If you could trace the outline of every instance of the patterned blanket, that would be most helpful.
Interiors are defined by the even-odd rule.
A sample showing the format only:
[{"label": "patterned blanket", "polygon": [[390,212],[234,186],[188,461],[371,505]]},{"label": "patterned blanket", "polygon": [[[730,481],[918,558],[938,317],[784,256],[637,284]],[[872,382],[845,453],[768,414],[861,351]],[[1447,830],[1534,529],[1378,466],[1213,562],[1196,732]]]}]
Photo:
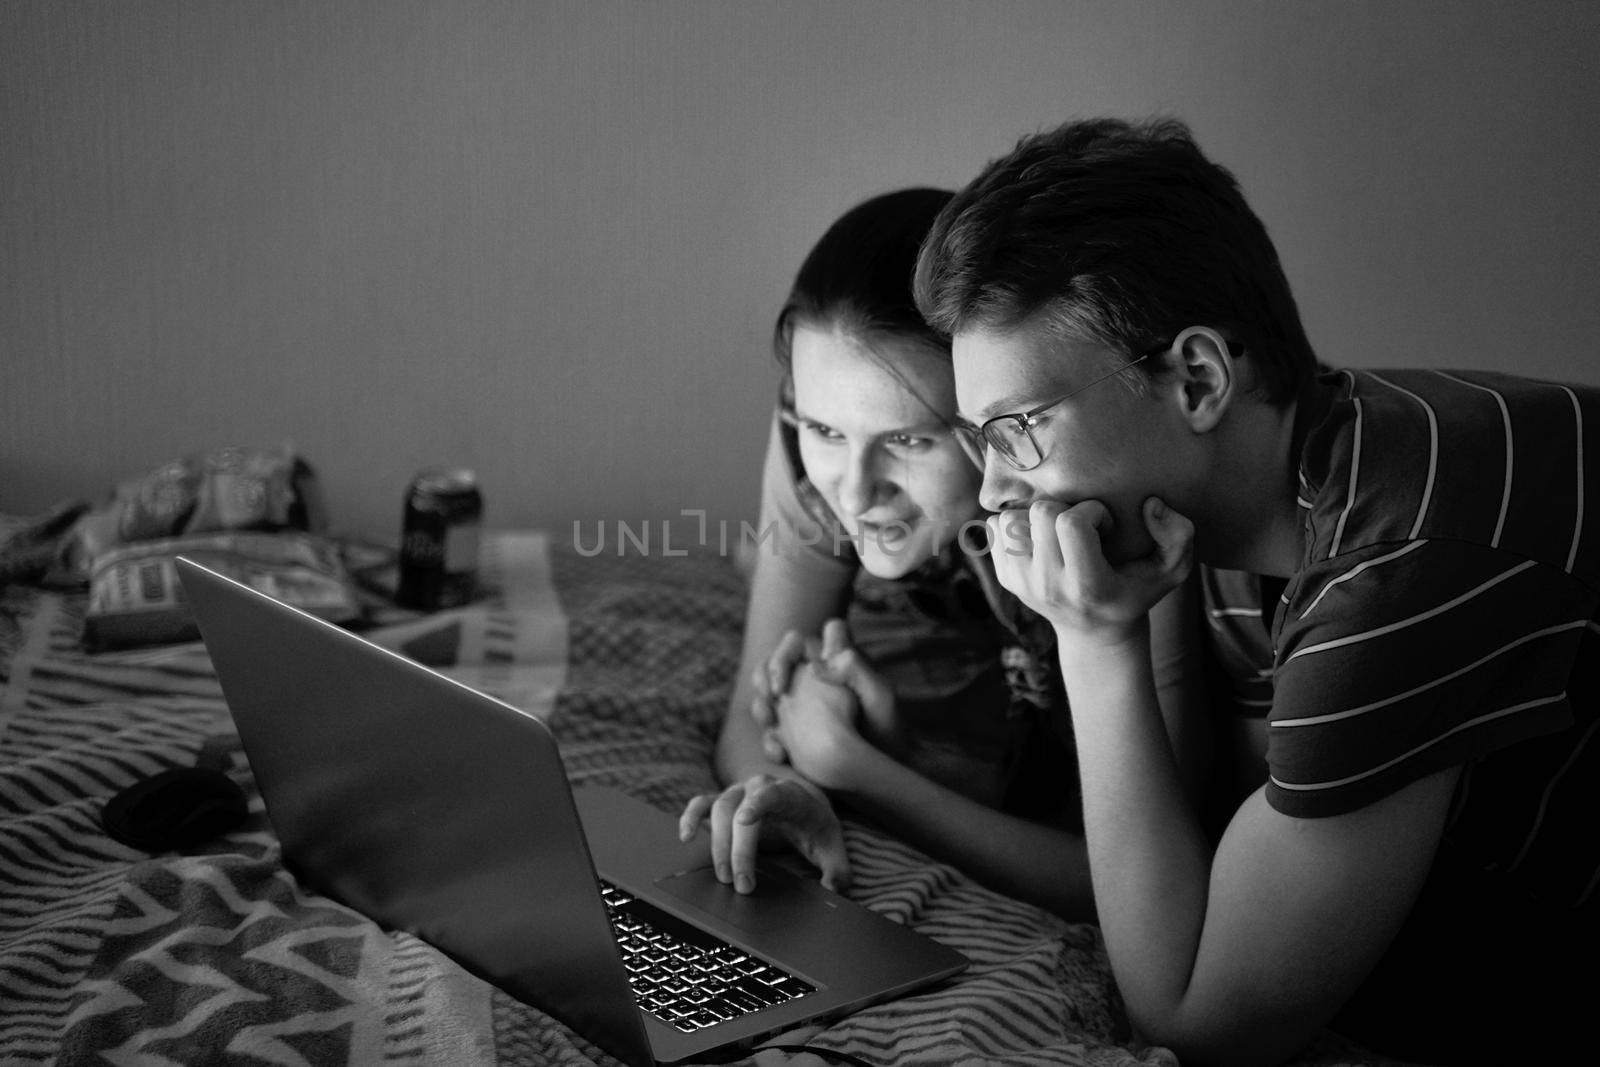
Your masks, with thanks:
[{"label": "patterned blanket", "polygon": [[[203,646],[192,644],[97,656],[82,651],[82,595],[13,584],[0,591],[0,1061],[7,1063],[120,1064],[609,1064],[615,1061],[559,1023],[487,985],[411,934],[382,929],[359,914],[300,886],[284,867]],[[389,614],[371,634],[549,719],[574,781],[613,784],[669,812],[714,783],[708,760],[738,654],[744,591],[738,572],[722,557],[585,556],[537,537],[502,535],[487,542],[485,599],[462,611],[424,617]],[[996,893],[867,825],[851,821],[846,840],[857,875],[851,894],[869,907],[957,947],[974,961],[970,970],[946,985],[778,1040],[841,1050],[874,1064],[1177,1064],[1169,1050],[1133,1047],[1095,927],[1070,924]],[[196,763],[223,769],[245,788],[252,805],[245,826],[201,848],[152,856],[114,842],[100,827],[105,799],[147,774]],[[1380,1063],[1331,1038],[1303,1056],[1303,1064]],[[815,1064],[816,1055],[765,1051],[738,1062]]]}]

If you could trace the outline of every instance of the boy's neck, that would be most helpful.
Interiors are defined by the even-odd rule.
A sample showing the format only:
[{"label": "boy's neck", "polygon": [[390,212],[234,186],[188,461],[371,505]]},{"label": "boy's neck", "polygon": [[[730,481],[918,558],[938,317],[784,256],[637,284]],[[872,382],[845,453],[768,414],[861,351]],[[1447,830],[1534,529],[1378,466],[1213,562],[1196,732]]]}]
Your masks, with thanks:
[{"label": "boy's neck", "polygon": [[1219,444],[1221,452],[1209,498],[1212,502],[1197,543],[1197,558],[1213,566],[1288,579],[1301,568],[1304,555],[1304,514],[1297,504],[1299,459],[1295,431],[1296,404],[1283,408],[1249,400],[1231,410]]}]

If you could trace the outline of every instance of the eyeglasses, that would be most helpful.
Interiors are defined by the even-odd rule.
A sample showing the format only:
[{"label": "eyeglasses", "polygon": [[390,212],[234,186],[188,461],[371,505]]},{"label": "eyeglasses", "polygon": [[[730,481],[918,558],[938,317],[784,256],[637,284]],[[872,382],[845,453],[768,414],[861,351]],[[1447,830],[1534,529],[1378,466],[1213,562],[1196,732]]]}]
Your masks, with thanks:
[{"label": "eyeglasses", "polygon": [[1097,384],[1115,376],[1152,356],[1165,351],[1168,346],[1163,345],[1145,352],[1113,370],[1061,396],[1021,413],[1002,414],[985,421],[981,427],[957,426],[958,436],[979,466],[983,466],[985,449],[992,446],[1011,467],[1019,471],[1030,471],[1043,463],[1043,452],[1032,433],[1038,416]]}]

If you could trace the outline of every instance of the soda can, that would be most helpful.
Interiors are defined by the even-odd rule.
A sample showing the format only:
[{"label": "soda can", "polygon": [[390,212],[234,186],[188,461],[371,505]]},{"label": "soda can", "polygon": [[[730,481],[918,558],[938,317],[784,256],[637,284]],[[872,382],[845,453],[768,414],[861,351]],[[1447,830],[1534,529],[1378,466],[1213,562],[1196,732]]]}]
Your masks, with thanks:
[{"label": "soda can", "polygon": [[411,483],[405,496],[396,599],[401,605],[430,611],[462,605],[472,599],[476,584],[482,520],[482,499],[473,470],[452,469],[421,472]]}]

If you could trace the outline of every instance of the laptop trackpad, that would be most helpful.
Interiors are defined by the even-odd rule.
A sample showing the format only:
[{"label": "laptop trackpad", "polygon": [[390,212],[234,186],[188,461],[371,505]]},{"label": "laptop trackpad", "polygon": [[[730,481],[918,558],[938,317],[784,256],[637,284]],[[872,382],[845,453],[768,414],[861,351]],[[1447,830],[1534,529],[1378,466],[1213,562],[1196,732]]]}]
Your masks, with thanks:
[{"label": "laptop trackpad", "polygon": [[763,862],[757,867],[756,887],[751,894],[739,894],[731,886],[718,881],[712,868],[704,867],[661,878],[656,884],[664,892],[706,913],[753,934],[774,936],[793,933],[834,918],[838,906],[817,883]]}]

